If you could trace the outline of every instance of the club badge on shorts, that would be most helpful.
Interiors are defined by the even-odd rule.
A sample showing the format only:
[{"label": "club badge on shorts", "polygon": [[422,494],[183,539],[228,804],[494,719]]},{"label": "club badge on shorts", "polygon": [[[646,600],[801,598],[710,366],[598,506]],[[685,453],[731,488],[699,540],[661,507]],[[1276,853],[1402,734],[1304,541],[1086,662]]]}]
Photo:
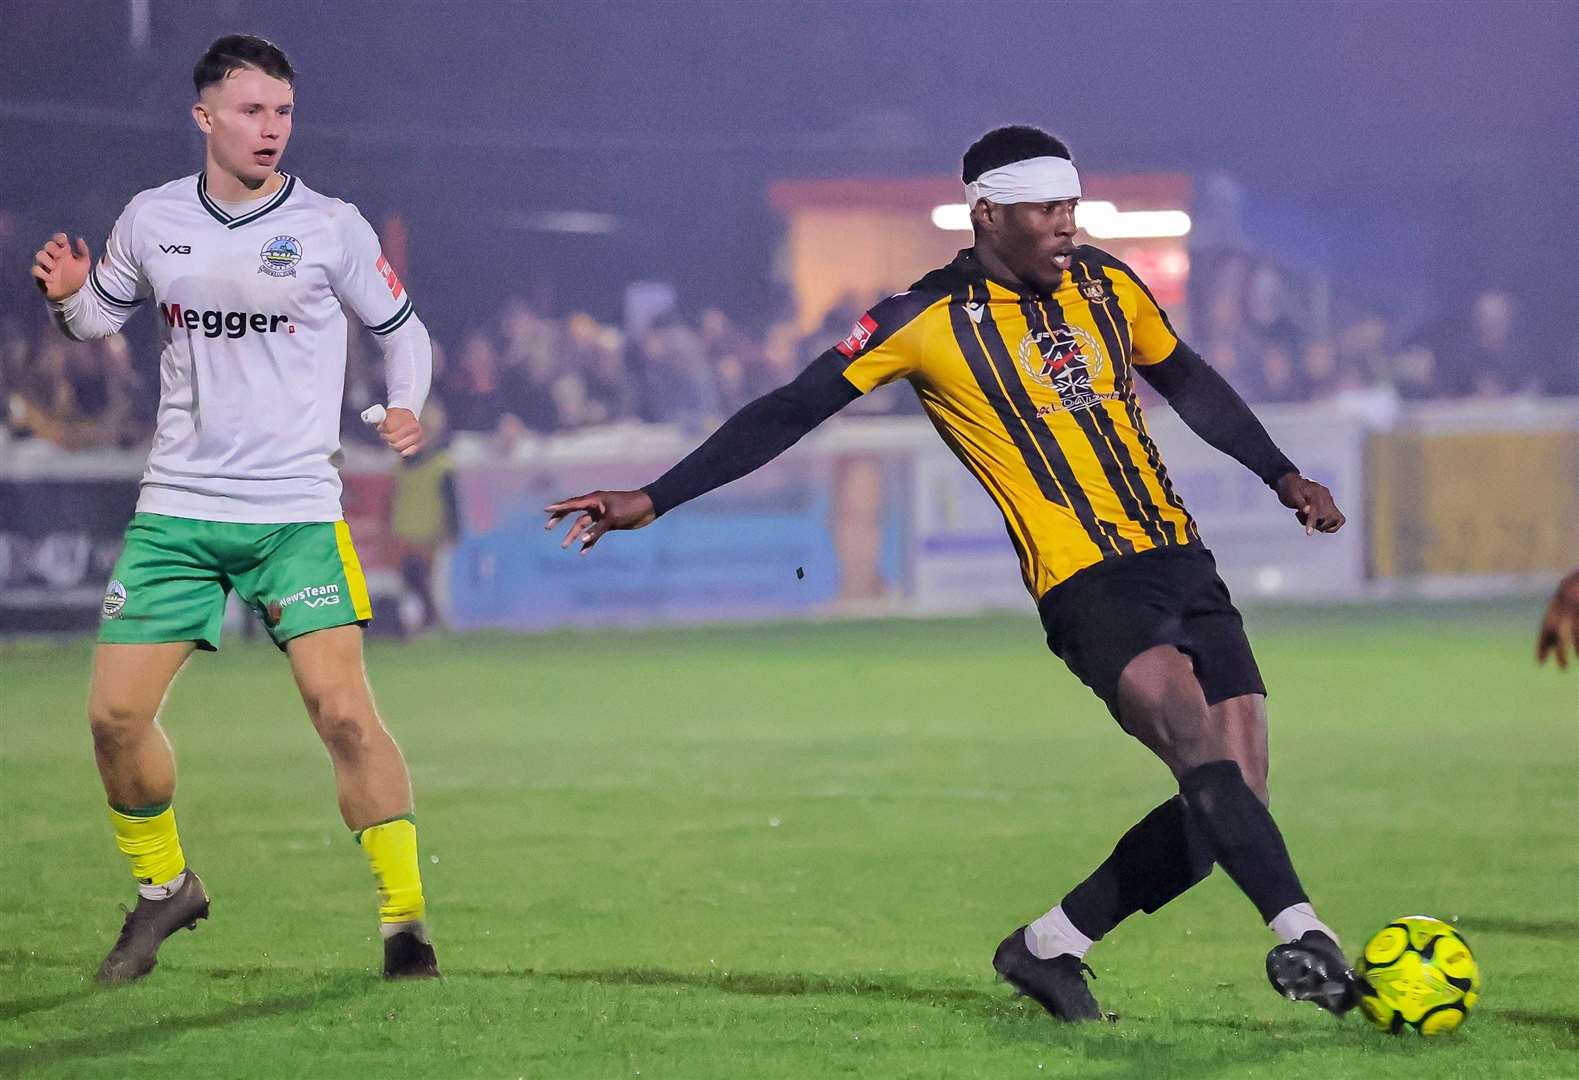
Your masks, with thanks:
[{"label": "club badge on shorts", "polygon": [[103,617],[107,619],[113,619],[120,616],[127,600],[127,591],[122,583],[117,579],[112,579],[108,584],[101,608]]}]

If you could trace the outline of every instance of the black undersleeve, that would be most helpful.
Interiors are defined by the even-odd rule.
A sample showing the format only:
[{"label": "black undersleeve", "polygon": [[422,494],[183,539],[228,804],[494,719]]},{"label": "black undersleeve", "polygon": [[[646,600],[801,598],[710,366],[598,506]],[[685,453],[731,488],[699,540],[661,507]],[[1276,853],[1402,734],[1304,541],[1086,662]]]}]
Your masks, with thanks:
[{"label": "black undersleeve", "polygon": [[1137,365],[1136,369],[1159,391],[1189,427],[1205,442],[1243,464],[1271,487],[1283,476],[1298,471],[1294,464],[1281,452],[1256,416],[1236,391],[1194,351],[1181,342],[1168,358],[1155,365]]},{"label": "black undersleeve", "polygon": [[744,476],[772,460],[829,417],[860,396],[860,391],[842,375],[846,361],[832,350],[819,357],[789,383],[745,405],[687,457],[643,489],[651,498],[657,515]]}]

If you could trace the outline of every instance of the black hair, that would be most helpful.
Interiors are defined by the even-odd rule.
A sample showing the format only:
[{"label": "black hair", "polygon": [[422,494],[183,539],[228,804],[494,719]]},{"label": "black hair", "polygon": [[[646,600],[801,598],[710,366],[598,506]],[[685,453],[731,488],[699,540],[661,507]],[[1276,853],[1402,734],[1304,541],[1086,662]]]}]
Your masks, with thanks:
[{"label": "black hair", "polygon": [[1037,127],[1026,125],[1010,125],[996,128],[983,135],[965,151],[962,166],[962,180],[966,183],[974,182],[985,172],[1026,159],[1050,156],[1071,159],[1070,150],[1060,139]]},{"label": "black hair", "polygon": [[232,71],[250,68],[293,85],[295,72],[285,54],[276,45],[258,36],[238,34],[222,36],[213,41],[195,65],[193,73],[194,86],[199,94],[208,86],[223,81]]}]

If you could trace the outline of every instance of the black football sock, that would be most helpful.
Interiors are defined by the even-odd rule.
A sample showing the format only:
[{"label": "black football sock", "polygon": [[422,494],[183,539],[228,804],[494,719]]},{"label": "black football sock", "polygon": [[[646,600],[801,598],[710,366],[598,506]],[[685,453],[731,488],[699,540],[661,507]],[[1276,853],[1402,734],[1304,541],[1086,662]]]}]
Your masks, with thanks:
[{"label": "black football sock", "polygon": [[1093,940],[1098,940],[1137,910],[1152,914],[1208,876],[1213,864],[1209,848],[1190,821],[1190,814],[1181,796],[1175,796],[1154,809],[1124,834],[1106,860],[1089,876],[1064,897],[1060,906],[1075,928]]},{"label": "black football sock", "polygon": [[1269,924],[1283,910],[1308,901],[1291,862],[1284,840],[1269,812],[1247,785],[1237,762],[1222,759],[1196,767],[1180,777],[1181,792],[1195,824],[1209,845],[1216,861],[1259,910],[1263,921]]}]

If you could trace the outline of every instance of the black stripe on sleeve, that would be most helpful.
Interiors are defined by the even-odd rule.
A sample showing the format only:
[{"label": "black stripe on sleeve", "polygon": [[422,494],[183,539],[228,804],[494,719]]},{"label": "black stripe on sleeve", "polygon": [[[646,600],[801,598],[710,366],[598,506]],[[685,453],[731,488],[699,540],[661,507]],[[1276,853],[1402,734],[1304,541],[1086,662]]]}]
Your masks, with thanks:
[{"label": "black stripe on sleeve", "polygon": [[90,268],[89,282],[95,293],[107,303],[124,308],[134,308],[143,301],[139,300],[124,300],[117,297],[107,291],[100,281],[97,274],[97,266]]},{"label": "black stripe on sleeve", "polygon": [[379,325],[367,328],[373,333],[381,336],[393,332],[406,322],[414,312],[414,307],[409,295],[406,300],[392,317]]}]

